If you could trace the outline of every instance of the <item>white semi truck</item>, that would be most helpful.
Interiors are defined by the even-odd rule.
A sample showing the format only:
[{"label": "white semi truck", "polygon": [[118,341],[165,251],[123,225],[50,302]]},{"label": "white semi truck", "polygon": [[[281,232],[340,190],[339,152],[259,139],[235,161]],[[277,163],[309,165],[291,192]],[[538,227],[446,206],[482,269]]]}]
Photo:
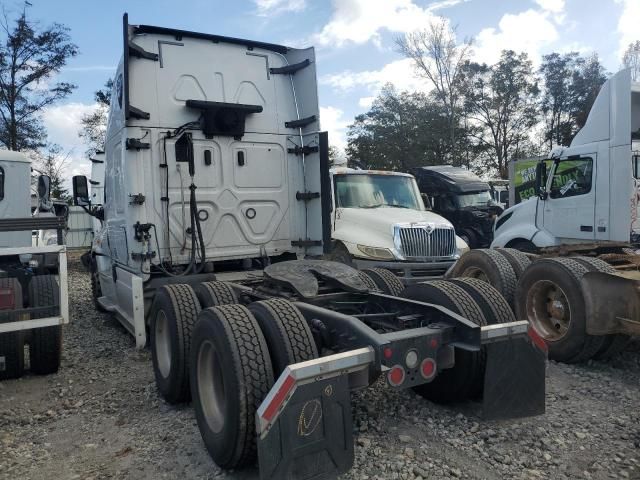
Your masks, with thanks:
[{"label": "white semi truck", "polygon": [[[366,387],[382,374],[391,388],[413,388],[423,397],[442,402],[482,397],[487,418],[516,417],[544,412],[545,347],[525,322],[517,322],[494,288],[484,284],[440,281],[405,288],[393,273],[379,268],[359,271],[341,263],[319,259],[331,249],[331,199],[327,134],[319,131],[314,50],[145,25],[130,25],[125,13],[123,24],[124,54],[115,76],[105,153],[104,205],[91,203],[86,177],[74,177],[74,198],[103,224],[91,250],[96,305],[114,314],[135,337],[139,347],[150,346],[157,389],[169,404],[192,400],[202,438],[214,461],[222,468],[236,468],[259,461],[261,479],[326,479],[351,468],[353,449],[350,390]],[[263,275],[231,283],[217,280],[214,272],[244,264],[263,266]]]},{"label": "white semi truck", "polygon": [[453,226],[448,220],[426,209],[414,177],[410,174],[385,171],[359,170],[343,167],[331,169],[332,205],[331,215],[332,243],[330,258],[361,268],[384,268],[394,273],[406,284],[442,276],[468,248],[465,242],[457,236]]},{"label": "white semi truck", "polygon": [[[25,372],[25,345],[29,345],[30,371],[35,374],[47,374],[56,372],[60,366],[62,347],[62,325],[68,322],[66,251],[61,239],[66,220],[53,214],[36,216],[31,215],[31,163],[22,153],[0,150],[0,380],[18,378]],[[49,198],[50,178],[41,175],[38,179],[38,211],[44,212],[53,208]],[[57,230],[57,245],[32,246],[32,230]]]},{"label": "white semi truck", "polygon": [[[638,220],[640,201],[640,83],[632,82],[629,70],[622,70],[604,84],[595,101],[584,127],[577,133],[570,146],[555,148],[548,159],[540,159],[535,170],[535,196],[509,208],[495,222],[493,252],[477,252],[463,256],[452,275],[480,276],[499,286],[511,300],[518,318],[527,319],[548,344],[551,358],[569,362],[608,357],[620,351],[632,335],[640,335],[640,254],[640,224]],[[511,264],[504,267],[506,273],[498,278],[495,263],[488,258],[505,256]],[[540,255],[527,257],[516,250]]]}]

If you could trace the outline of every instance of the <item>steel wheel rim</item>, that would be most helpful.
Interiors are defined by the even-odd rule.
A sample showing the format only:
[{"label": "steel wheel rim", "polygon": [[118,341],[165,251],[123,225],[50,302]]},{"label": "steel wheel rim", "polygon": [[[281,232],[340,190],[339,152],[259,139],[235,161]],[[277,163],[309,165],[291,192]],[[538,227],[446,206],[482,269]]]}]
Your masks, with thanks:
[{"label": "steel wheel rim", "polygon": [[155,327],[155,349],[158,368],[163,378],[167,378],[170,374],[172,361],[171,354],[171,346],[169,328],[169,322],[164,311],[160,310],[156,316]]},{"label": "steel wheel rim", "polygon": [[484,271],[477,267],[467,267],[463,272],[461,276],[463,277],[474,278],[485,282],[490,283],[488,278]]},{"label": "steel wheel rim", "polygon": [[571,324],[571,311],[568,299],[564,291],[556,284],[548,280],[540,280],[532,285],[527,293],[526,304],[527,316],[530,323],[539,335],[549,342],[557,341],[566,336]]},{"label": "steel wheel rim", "polygon": [[224,426],[224,413],[226,409],[226,403],[222,367],[218,353],[215,347],[211,341],[206,341],[201,344],[198,352],[197,363],[197,371],[198,393],[204,416],[209,427],[214,433],[219,433]]}]

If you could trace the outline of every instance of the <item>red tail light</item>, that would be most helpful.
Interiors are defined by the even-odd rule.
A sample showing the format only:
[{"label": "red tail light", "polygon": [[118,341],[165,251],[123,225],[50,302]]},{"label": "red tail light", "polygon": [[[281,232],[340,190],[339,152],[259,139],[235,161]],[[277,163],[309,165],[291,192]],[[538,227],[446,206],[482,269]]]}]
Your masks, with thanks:
[{"label": "red tail light", "polygon": [[437,371],[436,364],[435,360],[429,358],[425,358],[421,364],[421,369],[420,367],[421,374],[424,378],[428,380],[434,377]]},{"label": "red tail light", "polygon": [[14,309],[16,308],[15,301],[15,294],[14,289],[9,287],[0,288],[0,310]]},{"label": "red tail light", "polygon": [[394,365],[387,374],[387,378],[390,385],[395,387],[400,386],[404,382],[405,378],[405,372],[403,368],[398,365]]}]

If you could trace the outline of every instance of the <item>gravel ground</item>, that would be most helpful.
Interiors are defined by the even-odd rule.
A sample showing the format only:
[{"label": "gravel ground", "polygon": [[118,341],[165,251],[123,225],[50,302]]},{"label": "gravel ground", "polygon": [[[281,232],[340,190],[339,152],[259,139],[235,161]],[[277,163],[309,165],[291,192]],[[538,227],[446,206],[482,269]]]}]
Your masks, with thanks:
[{"label": "gravel ground", "polygon": [[[577,366],[549,363],[547,378],[547,414],[521,421],[485,422],[475,415],[478,405],[466,404],[452,409],[434,405],[408,391],[396,392],[379,385],[353,395],[354,423],[357,430],[355,465],[345,479],[441,479],[445,478],[500,479],[524,478],[585,479],[640,478],[640,343],[636,342],[618,359],[610,363],[594,362]],[[248,479],[257,478],[256,470],[224,474],[214,465],[205,451],[190,407],[170,407],[157,396],[149,351],[136,352],[133,338],[108,315],[96,312],[91,301],[88,274],[77,264],[71,264],[69,281],[71,324],[65,328],[65,348],[60,373],[43,377],[32,376],[0,383],[0,479],[96,479],[219,478]]]}]

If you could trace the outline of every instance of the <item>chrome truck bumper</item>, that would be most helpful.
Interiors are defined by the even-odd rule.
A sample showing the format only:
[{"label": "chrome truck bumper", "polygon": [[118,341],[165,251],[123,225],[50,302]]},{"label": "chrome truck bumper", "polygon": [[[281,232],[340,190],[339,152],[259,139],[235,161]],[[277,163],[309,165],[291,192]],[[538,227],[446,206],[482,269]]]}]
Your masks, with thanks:
[{"label": "chrome truck bumper", "polygon": [[[274,479],[318,480],[332,478],[349,470],[353,463],[354,454],[350,391],[363,386],[363,379],[376,378],[369,374],[380,368],[381,352],[371,345],[353,350],[288,366],[281,375],[261,405],[256,414],[260,476],[261,480]],[[487,350],[488,361],[485,376],[485,391],[483,401],[484,416],[489,419],[522,417],[545,413],[545,380],[546,346],[528,327],[527,322],[522,321],[480,328],[480,342]],[[383,366],[382,372],[387,375],[388,384],[393,386],[392,369]],[[424,384],[436,377],[425,377]],[[419,338],[422,343],[430,338]]]},{"label": "chrome truck bumper", "polygon": [[448,270],[456,263],[455,259],[431,262],[406,262],[396,261],[394,262],[365,260],[354,258],[353,263],[359,270],[367,268],[383,268],[388,270],[395,274],[406,285],[443,277]]}]

